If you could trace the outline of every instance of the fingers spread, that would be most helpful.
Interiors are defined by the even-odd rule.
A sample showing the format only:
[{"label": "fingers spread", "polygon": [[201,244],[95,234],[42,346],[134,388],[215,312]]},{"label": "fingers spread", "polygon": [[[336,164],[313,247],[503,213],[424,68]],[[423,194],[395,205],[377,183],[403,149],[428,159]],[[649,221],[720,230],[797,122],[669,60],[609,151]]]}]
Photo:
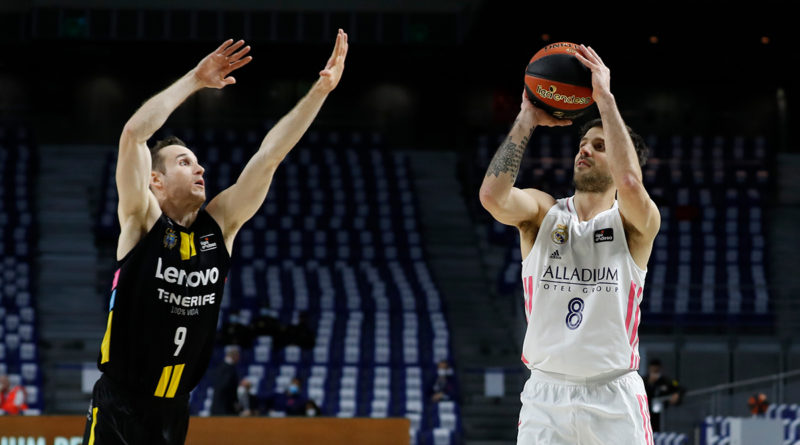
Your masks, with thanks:
[{"label": "fingers spread", "polygon": [[250,56],[248,56],[234,63],[230,64],[228,68],[224,71],[224,75],[225,74],[229,73],[245,65],[254,59]]},{"label": "fingers spread", "polygon": [[586,67],[591,69],[594,65],[581,54],[580,53],[576,53],[575,57]]},{"label": "fingers spread", "polygon": [[227,57],[234,53],[237,49],[244,45],[244,41],[243,40],[239,40],[239,41],[225,49],[222,54]]},{"label": "fingers spread", "polygon": [[576,56],[581,56],[579,57],[586,61],[590,64],[585,63],[583,64],[591,68],[596,68],[603,67],[604,63],[597,53],[590,47],[588,47],[581,45],[578,49]]},{"label": "fingers spread", "polygon": [[238,60],[250,51],[251,47],[248,45],[239,51],[229,57],[229,61],[231,62],[235,62]]},{"label": "fingers spread", "polygon": [[230,45],[233,41],[232,39],[228,39],[219,46],[215,51],[216,52],[222,52],[226,47]]},{"label": "fingers spread", "polygon": [[603,63],[602,60],[593,48],[589,47],[588,46],[588,51],[595,57],[598,62],[602,64]]}]

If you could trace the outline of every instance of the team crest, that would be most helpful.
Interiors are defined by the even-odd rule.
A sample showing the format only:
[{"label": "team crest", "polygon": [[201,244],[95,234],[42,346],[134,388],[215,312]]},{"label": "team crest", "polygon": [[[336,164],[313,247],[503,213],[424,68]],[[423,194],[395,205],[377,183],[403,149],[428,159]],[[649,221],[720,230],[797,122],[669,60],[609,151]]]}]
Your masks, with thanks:
[{"label": "team crest", "polygon": [[551,238],[554,243],[559,244],[565,244],[568,240],[568,235],[567,226],[558,224],[556,228],[551,234]]},{"label": "team crest", "polygon": [[164,247],[171,249],[177,244],[178,237],[175,231],[171,228],[167,228],[165,232],[164,240],[163,241]]}]

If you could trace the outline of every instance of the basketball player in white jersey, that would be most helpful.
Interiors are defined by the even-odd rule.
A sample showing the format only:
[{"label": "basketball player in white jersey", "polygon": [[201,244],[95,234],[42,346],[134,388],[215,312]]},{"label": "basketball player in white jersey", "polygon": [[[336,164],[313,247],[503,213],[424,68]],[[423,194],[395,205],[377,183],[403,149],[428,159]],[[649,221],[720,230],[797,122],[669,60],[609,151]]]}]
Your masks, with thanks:
[{"label": "basketball player in white jersey", "polygon": [[591,70],[593,93],[601,118],[585,126],[574,162],[575,195],[557,200],[542,190],[514,188],[525,147],[536,126],[564,126],[572,122],[555,119],[531,104],[523,92],[521,110],[507,138],[491,162],[480,191],[481,202],[497,221],[518,227],[523,261],[522,269],[527,327],[521,359],[532,372],[522,393],[517,444],[589,444],[606,445],[653,444],[645,390],[638,372],[638,326],[647,264],[660,223],[659,211],[643,186],[641,169],[647,153],[642,139],[624,124],[610,89],[610,72],[594,50],[580,45],[576,57]]}]

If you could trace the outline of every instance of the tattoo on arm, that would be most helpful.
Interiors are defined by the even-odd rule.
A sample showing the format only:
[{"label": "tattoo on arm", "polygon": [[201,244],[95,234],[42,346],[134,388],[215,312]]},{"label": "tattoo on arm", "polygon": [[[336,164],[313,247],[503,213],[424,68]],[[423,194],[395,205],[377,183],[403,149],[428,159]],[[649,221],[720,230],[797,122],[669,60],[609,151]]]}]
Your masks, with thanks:
[{"label": "tattoo on arm", "polygon": [[520,146],[524,149],[527,145],[529,140],[532,136],[534,129],[532,127],[527,136],[525,136],[522,138]]},{"label": "tattoo on arm", "polygon": [[510,136],[498,150],[491,162],[487,170],[486,176],[494,175],[498,177],[503,173],[508,173],[511,177],[512,185],[516,180],[521,164],[525,147],[527,143],[527,138],[523,138],[522,143],[518,145],[513,142]]}]

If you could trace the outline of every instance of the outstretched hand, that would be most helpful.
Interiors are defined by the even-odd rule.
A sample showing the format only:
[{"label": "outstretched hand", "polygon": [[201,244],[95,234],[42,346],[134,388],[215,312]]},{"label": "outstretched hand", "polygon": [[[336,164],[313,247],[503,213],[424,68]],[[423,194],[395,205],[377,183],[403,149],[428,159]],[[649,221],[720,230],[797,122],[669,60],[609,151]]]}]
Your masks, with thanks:
[{"label": "outstretched hand", "polygon": [[587,47],[582,44],[577,48],[576,58],[585,66],[591,70],[592,76],[592,95],[595,102],[598,102],[598,100],[611,95],[610,88],[610,69],[605,65],[600,57],[591,47]]},{"label": "outstretched hand", "polygon": [[318,82],[319,87],[326,93],[332,91],[338,84],[343,73],[345,60],[348,50],[348,35],[341,29],[339,29],[333,51],[324,69],[319,72],[320,78]]},{"label": "outstretched hand", "polygon": [[561,126],[567,126],[572,124],[572,121],[567,119],[559,119],[554,117],[541,108],[537,107],[530,101],[524,88],[523,87],[521,109],[523,111],[530,110],[533,114],[533,124],[537,126],[541,125],[542,126],[552,127]]},{"label": "outstretched hand", "polygon": [[228,85],[235,84],[237,80],[232,76],[228,76],[231,72],[247,64],[252,60],[251,56],[244,57],[250,50],[250,45],[240,49],[244,44],[243,40],[233,43],[233,39],[229,39],[224,42],[213,52],[200,61],[194,70],[196,77],[204,87],[215,88],[221,89]]}]

